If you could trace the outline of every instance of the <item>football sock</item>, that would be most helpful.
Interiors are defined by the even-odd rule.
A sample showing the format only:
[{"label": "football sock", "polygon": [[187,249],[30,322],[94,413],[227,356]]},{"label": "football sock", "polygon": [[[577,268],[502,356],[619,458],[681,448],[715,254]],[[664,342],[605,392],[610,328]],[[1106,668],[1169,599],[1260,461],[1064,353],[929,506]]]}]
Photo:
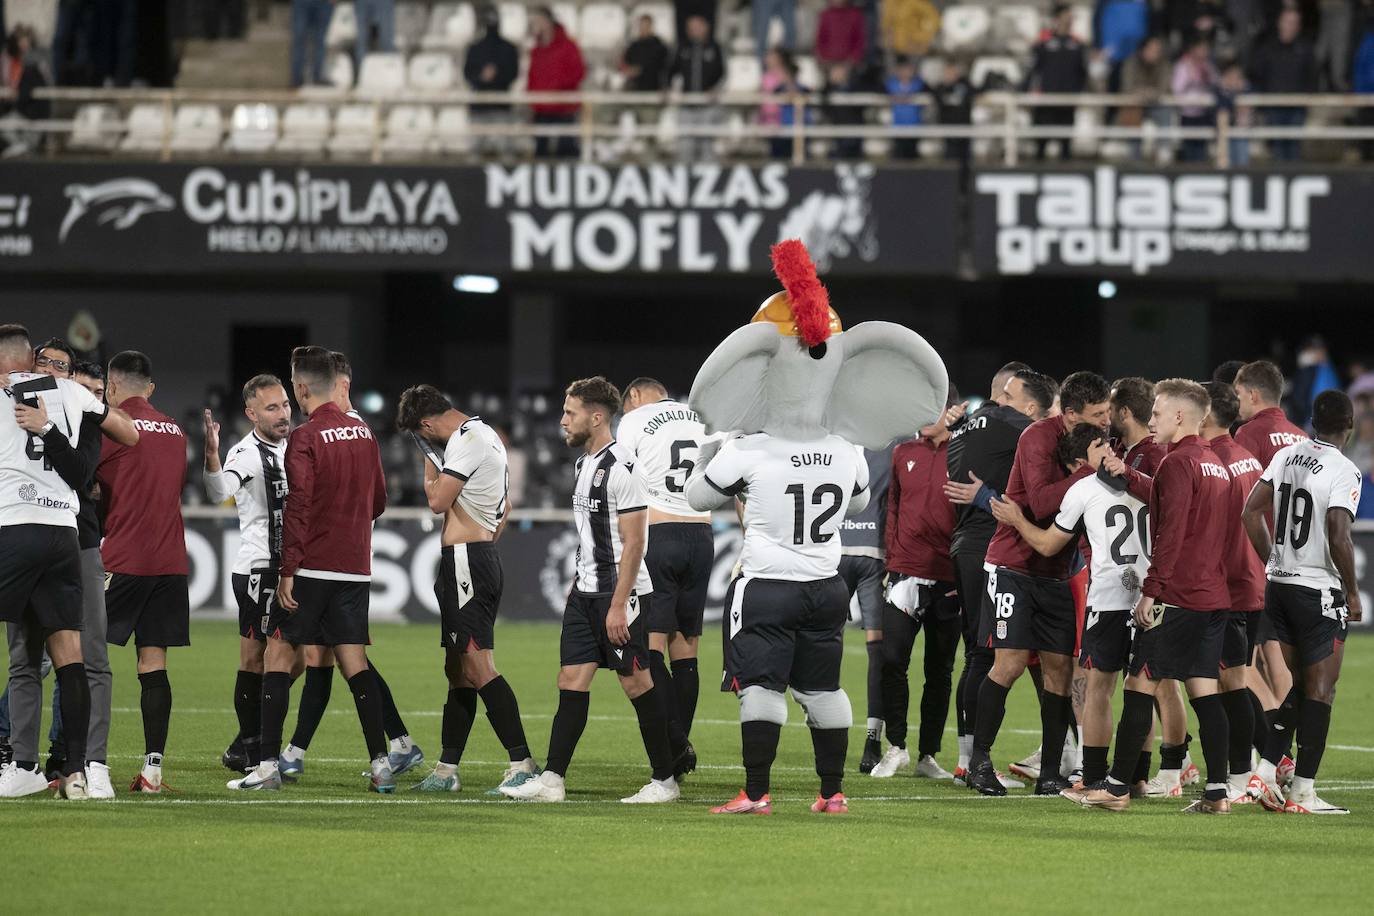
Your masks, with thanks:
[{"label": "football sock", "polygon": [[[307,749],[321,721],[331,695],[334,670],[333,666],[307,667],[298,713],[295,731],[290,743],[301,750]],[[266,757],[268,752],[264,741],[263,753]]]},{"label": "football sock", "polygon": [[881,740],[884,723],[884,707],[882,693],[883,669],[883,640],[880,638],[866,642],[866,649],[868,661],[867,674],[867,740]]},{"label": "football sock", "polygon": [[969,659],[967,654],[954,690],[954,698],[956,717],[956,733],[960,739],[967,735],[971,734],[967,726],[966,696],[965,698],[970,666]]},{"label": "football sock", "polygon": [[1172,745],[1165,744],[1161,746],[1161,770],[1180,771],[1183,766],[1183,761],[1187,751],[1187,744]]},{"label": "football sock", "polygon": [[387,683],[370,659],[368,664],[376,680],[378,690],[382,705],[384,729],[387,738],[394,740],[408,735],[409,733],[395,703],[391,692]]},{"label": "football sock", "polygon": [[1253,695],[1246,687],[1221,693],[1221,700],[1228,720],[1229,738],[1228,756],[1229,760],[1229,773],[1234,774],[1248,774],[1251,769],[1251,756],[1254,733],[1253,709],[1251,703]]},{"label": "football sock", "polygon": [[742,746],[742,758],[746,775],[745,793],[750,800],[757,801],[769,792],[771,766],[775,757],[780,737],[781,725],[773,722],[755,720],[743,722],[741,726]]},{"label": "football sock", "polygon": [[1090,786],[1105,779],[1108,771],[1108,746],[1085,746],[1082,748],[1083,754],[1083,760],[1082,781],[1085,786]]},{"label": "football sock", "polygon": [[[907,665],[901,663],[901,659],[892,659],[883,662],[881,666],[881,683],[880,696],[883,706],[881,719],[886,730],[888,740],[893,746],[905,748],[908,730],[908,719],[910,700],[910,690]],[[870,651],[875,643],[869,642]]]},{"label": "football sock", "polygon": [[979,650],[967,657],[966,664],[966,679],[964,685],[964,735],[973,736],[976,732],[980,693],[994,660],[990,651]]},{"label": "football sock", "polygon": [[1133,783],[1148,781],[1150,774],[1152,763],[1152,752],[1148,750],[1142,750],[1139,756],[1135,772],[1133,774]]},{"label": "football sock", "polygon": [[143,673],[138,675],[141,686],[141,697],[140,701],[145,739],[145,754],[164,754],[172,706],[172,693],[166,669]]},{"label": "football sock", "polygon": [[673,776],[673,763],[675,758],[669,736],[669,726],[662,698],[655,695],[659,688],[651,687],[649,691],[632,699],[645,749],[652,769],[652,777],[656,780],[666,780]]},{"label": "football sock", "polygon": [[[1331,705],[1312,698],[1304,698],[1301,704],[1297,732],[1298,753],[1295,763],[1295,777],[1307,779],[1315,779],[1326,745],[1332,710]],[[66,694],[64,686],[63,698],[65,703]],[[64,722],[66,716],[64,708]]]},{"label": "football sock", "polygon": [[651,649],[649,654],[650,660],[649,668],[655,695],[662,708],[661,713],[668,729],[671,752],[675,757],[685,749],[687,742],[686,733],[678,719],[676,709],[676,694],[673,689],[671,677],[663,653]]},{"label": "football sock", "polygon": [[1221,697],[1216,694],[1192,699],[1191,704],[1199,723],[1199,736],[1207,772],[1205,797],[1212,800],[1224,796],[1228,782],[1229,746],[1229,725]]},{"label": "football sock", "polygon": [[559,705],[552,723],[548,755],[545,770],[564,778],[578,743],[587,723],[590,692],[560,689]]},{"label": "football sock", "polygon": [[1255,751],[1262,756],[1265,746],[1269,724],[1269,719],[1263,706],[1256,694],[1247,688],[1252,709],[1253,726],[1252,745]]},{"label": "football sock", "polygon": [[1108,781],[1114,794],[1124,794],[1135,781],[1136,768],[1140,761],[1142,749],[1152,723],[1154,701],[1150,695],[1127,689],[1123,691],[1123,704],[1116,735],[1114,758]]},{"label": "football sock", "polygon": [[696,658],[674,659],[671,664],[671,674],[673,689],[676,695],[678,718],[685,735],[690,736],[699,696],[699,679],[698,662]]},{"label": "football sock", "polygon": [[1041,695],[1042,747],[1041,778],[1059,777],[1064,746],[1072,711],[1071,697],[1044,690]]},{"label": "football sock", "polygon": [[1295,686],[1290,691],[1274,714],[1263,758],[1276,765],[1281,762],[1291,744],[1291,735],[1297,726],[1302,698],[1299,688]]},{"label": "football sock", "polygon": [[498,675],[478,691],[486,710],[486,716],[496,736],[506,750],[511,761],[522,761],[532,756],[528,746],[521,718],[517,699],[512,689],[503,676]]},{"label": "football sock", "polygon": [[259,749],[262,760],[275,761],[280,754],[283,729],[288,710],[290,691],[290,675],[282,672],[268,672],[264,675],[261,708],[261,740]]},{"label": "football sock", "polygon": [[971,734],[958,735],[958,744],[959,750],[957,767],[967,769],[969,761],[971,755],[973,738]]},{"label": "football sock", "polygon": [[442,749],[440,763],[456,765],[460,763],[471,731],[475,715],[478,692],[472,688],[450,688],[442,713],[441,732]]},{"label": "football sock", "polygon": [[843,728],[831,729],[810,728],[816,764],[816,771],[820,779],[820,795],[824,798],[828,798],[841,791],[844,767],[847,752],[848,730]]},{"label": "football sock", "polygon": [[1010,689],[987,676],[983,681],[978,697],[972,757],[976,762],[989,756],[1005,714],[1006,699]]},{"label": "football sock", "polygon": [[239,725],[239,737],[240,741],[256,740],[261,730],[261,702],[263,674],[241,670],[237,673],[234,694],[234,706]]},{"label": "football sock", "polygon": [[62,772],[65,777],[82,771],[86,764],[87,735],[90,716],[90,700],[89,685],[84,664],[76,661],[56,670],[56,681],[61,690],[60,705],[64,726],[66,757]]},{"label": "football sock", "polygon": [[347,680],[354,698],[355,706],[367,749],[369,760],[374,760],[387,754],[387,743],[384,732],[382,702],[376,676],[370,668],[359,672]]}]

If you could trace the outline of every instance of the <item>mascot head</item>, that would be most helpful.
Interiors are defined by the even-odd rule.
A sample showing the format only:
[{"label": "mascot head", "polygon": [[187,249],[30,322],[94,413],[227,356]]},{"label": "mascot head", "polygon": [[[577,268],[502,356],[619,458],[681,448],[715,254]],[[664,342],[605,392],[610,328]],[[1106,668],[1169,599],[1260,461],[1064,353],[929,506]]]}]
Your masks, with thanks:
[{"label": "mascot head", "polygon": [[845,331],[805,247],[797,240],[786,240],[772,247],[772,263],[783,289],[766,300],[749,324],[731,333],[706,360],[695,379],[689,400],[711,432],[730,430],[745,433],[763,433],[804,442],[832,434],[875,450],[934,421],[943,410],[948,382],[943,361],[918,334],[898,324],[868,321]]}]

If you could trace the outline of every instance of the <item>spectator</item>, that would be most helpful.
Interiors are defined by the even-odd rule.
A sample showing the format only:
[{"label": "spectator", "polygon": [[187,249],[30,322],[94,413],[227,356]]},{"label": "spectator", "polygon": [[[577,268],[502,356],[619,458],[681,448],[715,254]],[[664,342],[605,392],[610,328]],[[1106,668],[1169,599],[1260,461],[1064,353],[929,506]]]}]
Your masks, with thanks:
[{"label": "spectator", "polygon": [[1110,68],[1107,86],[1109,92],[1116,92],[1120,86],[1122,66],[1131,59],[1150,33],[1151,10],[1149,0],[1097,0],[1093,16],[1094,46],[1104,52]]},{"label": "spectator", "polygon": [[1191,38],[1201,37],[1207,39],[1211,46],[1214,59],[1232,60],[1236,55],[1233,21],[1227,11],[1223,0],[1194,0],[1191,13],[1191,19],[1185,34]]},{"label": "spectator", "polygon": [[899,55],[923,55],[927,52],[939,32],[941,19],[939,12],[929,0],[885,0],[881,5],[881,30],[885,46],[891,53]]},{"label": "spectator", "polygon": [[1345,454],[1356,466],[1362,474],[1363,482],[1361,497],[1355,517],[1362,519],[1374,519],[1374,484],[1371,484],[1371,475],[1374,475],[1374,411],[1356,408],[1354,432],[1345,450]]},{"label": "spectator", "polygon": [[[823,89],[823,112],[828,123],[837,127],[860,126],[864,125],[864,107],[845,103],[845,96],[858,92],[860,88],[851,66],[844,62],[832,62],[827,68],[826,77]],[[857,159],[863,157],[863,138],[858,136],[841,136],[833,139],[831,146],[831,158],[844,160]]]},{"label": "spectator", "polygon": [[[1052,9],[1052,26],[1050,34],[1034,47],[1027,85],[1032,92],[1074,94],[1083,92],[1086,88],[1088,76],[1085,48],[1082,42],[1071,34],[1072,20],[1072,8],[1062,2]],[[1075,110],[1072,106],[1054,106],[1040,105],[1033,109],[1032,123],[1039,127],[1073,127]],[[1061,159],[1069,159],[1071,155],[1071,140],[1068,136],[1058,139]],[[1044,161],[1049,139],[1041,138],[1037,141],[1037,158]]]},{"label": "spectator", "polygon": [[[971,126],[973,105],[977,91],[967,76],[967,61],[954,55],[946,60],[941,83],[935,92],[936,110],[940,124]],[[958,161],[964,168],[965,178],[970,157],[971,140],[967,138],[949,138],[944,141],[944,159]]]},{"label": "spectator", "polygon": [[1292,376],[1290,388],[1283,405],[1288,416],[1298,426],[1308,428],[1315,399],[1323,391],[1342,388],[1340,379],[1332,363],[1324,339],[1318,335],[1305,340],[1297,355],[1297,372]]},{"label": "spectator", "polygon": [[[885,79],[885,91],[893,100],[891,107],[891,122],[893,127],[915,127],[922,123],[922,107],[911,100],[911,96],[925,92],[926,88],[918,73],[914,60],[908,56],[902,55],[895,58],[893,70]],[[898,137],[893,142],[893,158],[911,161],[919,157],[918,139],[914,137]]]},{"label": "spectator", "polygon": [[[790,54],[780,51],[781,81],[774,91],[775,95],[782,96],[807,95],[812,90],[798,80],[798,67]],[[814,113],[809,105],[802,103],[802,111],[798,113],[796,104],[790,98],[779,106],[779,126],[784,129],[792,128],[797,125],[799,117],[803,119],[802,123],[808,124],[814,123]],[[793,155],[793,137],[788,135],[770,139],[770,151],[773,158],[790,160]]]},{"label": "spectator", "polygon": [[[1251,70],[1251,78],[1256,92],[1294,94],[1317,92],[1317,62],[1311,42],[1301,35],[1302,23],[1301,15],[1296,9],[1286,8],[1279,15],[1276,34],[1257,48]],[[1306,122],[1306,111],[1303,107],[1270,107],[1266,112],[1266,121],[1270,126],[1299,128]],[[1270,155],[1277,160],[1296,161],[1300,152],[1300,139],[1270,140]]]},{"label": "spectator", "polygon": [[[720,46],[711,36],[709,23],[704,17],[695,15],[688,18],[686,25],[687,38],[677,49],[668,76],[669,85],[680,79],[680,89],[686,93],[715,93],[723,80],[725,73],[725,62]],[[699,104],[682,104],[678,110],[679,125],[683,127],[712,126],[722,121],[720,108],[713,103]],[[714,142],[712,138],[684,135],[680,142],[680,155],[685,160],[708,159],[713,156]]]},{"label": "spectator", "polygon": [[209,40],[217,40],[221,38],[242,39],[246,31],[246,0],[201,0],[202,25],[204,37]]},{"label": "spectator", "polygon": [[769,32],[772,19],[777,18],[781,20],[784,32],[781,46],[790,53],[796,49],[796,0],[752,0],[752,22],[757,51],[760,59],[765,59],[769,46]]},{"label": "spectator", "polygon": [[[356,64],[359,74],[364,60],[370,49],[388,53],[395,51],[394,35],[395,31],[395,0],[355,0],[354,8],[357,25],[356,44]],[[376,31],[375,47],[371,41],[374,26]]]},{"label": "spectator", "polygon": [[61,86],[84,86],[95,85],[93,47],[91,34],[94,27],[94,9],[87,0],[59,0],[51,53],[54,84]]},{"label": "spectator", "polygon": [[13,103],[0,98],[0,153],[7,157],[22,155],[32,151],[40,145],[42,136],[40,132],[25,129],[24,121],[46,119],[50,112],[50,102],[34,99],[34,91],[48,84],[37,59],[36,38],[33,30],[22,23],[16,25],[6,38],[3,51],[0,55],[0,88],[12,91],[14,95]]},{"label": "spectator", "polygon": [[134,0],[102,0],[94,5],[94,20],[90,35],[93,48],[93,59],[96,81],[100,85],[124,88],[131,85],[135,66],[138,46],[138,3]]},{"label": "spectator", "polygon": [[[519,57],[518,49],[500,34],[500,12],[494,5],[484,5],[477,11],[483,33],[481,38],[468,47],[464,63],[464,77],[474,92],[509,92],[518,75]],[[469,106],[470,120],[475,125],[498,125],[511,123],[511,107],[506,104],[475,104]],[[501,155],[511,148],[510,138],[495,136],[477,137],[476,145],[479,151]]]},{"label": "spectator", "polygon": [[[1354,29],[1354,52],[1352,60],[1350,80],[1351,92],[1374,96],[1374,0],[1361,0]],[[1356,121],[1359,126],[1374,130],[1374,106],[1365,106],[1357,109]],[[1360,141],[1361,158],[1366,162],[1374,161],[1374,138]]]},{"label": "spectator", "polygon": [[[334,7],[334,0],[292,0],[290,62],[292,87],[325,84],[324,73],[326,50],[325,42]],[[310,58],[308,82],[306,76],[306,55]]]},{"label": "spectator", "polygon": [[[1171,111],[1157,102],[1171,93],[1171,68],[1164,52],[1164,42],[1159,36],[1153,36],[1146,39],[1121,69],[1120,92],[1140,98],[1141,107],[1125,107],[1118,111],[1117,126],[1141,126],[1148,121],[1159,128],[1167,128],[1172,122]],[[1132,141],[1133,158],[1140,158],[1142,151],[1141,141]]]},{"label": "spectator", "polygon": [[848,63],[853,69],[862,65],[866,52],[866,25],[863,11],[850,4],[850,0],[830,0],[830,4],[819,15],[815,52],[818,62],[825,67],[838,62]]},{"label": "spectator", "polygon": [[[1253,122],[1253,112],[1250,106],[1237,105],[1237,96],[1250,92],[1250,87],[1243,68],[1238,61],[1232,61],[1223,68],[1218,85],[1218,115],[1225,112],[1232,127],[1249,128]],[[1243,167],[1248,165],[1250,161],[1249,139],[1233,137],[1228,140],[1228,158],[1230,167]]]},{"label": "spectator", "polygon": [[716,23],[718,6],[718,0],[674,0],[674,10],[675,22],[674,43],[680,45],[687,37],[687,21],[693,16],[700,16],[708,20],[708,34],[714,38],[714,28]]},{"label": "spectator", "polygon": [[648,15],[642,15],[636,20],[637,38],[628,45],[622,56],[619,69],[626,79],[625,87],[626,91],[647,92],[658,92],[666,88],[669,50],[665,43],[654,32],[654,19]]},{"label": "spectator", "polygon": [[[785,48],[777,47],[769,51],[765,58],[763,72],[760,84],[760,93],[764,95],[773,95],[786,80],[787,70],[792,59],[790,53]],[[780,105],[775,102],[765,102],[760,105],[756,122],[759,126],[767,128],[780,126]]]},{"label": "spectator", "polygon": [[[1211,59],[1211,47],[1206,38],[1198,37],[1192,40],[1184,54],[1175,65],[1172,80],[1173,95],[1189,95],[1210,94],[1215,92],[1218,80],[1216,70]],[[1212,127],[1215,122],[1211,106],[1184,105],[1180,109],[1180,121],[1183,128]],[[1188,139],[1183,141],[1179,155],[1179,161],[1201,161],[1207,158],[1207,141],[1203,139]]]},{"label": "spectator", "polygon": [[[527,88],[530,92],[574,92],[580,87],[586,71],[580,50],[548,8],[540,6],[531,8],[529,15],[529,28],[534,44],[530,52]],[[580,107],[577,103],[544,103],[530,105],[535,124],[570,125],[575,123]],[[536,136],[536,155],[540,157],[575,158],[580,154],[580,144],[576,136]]]}]

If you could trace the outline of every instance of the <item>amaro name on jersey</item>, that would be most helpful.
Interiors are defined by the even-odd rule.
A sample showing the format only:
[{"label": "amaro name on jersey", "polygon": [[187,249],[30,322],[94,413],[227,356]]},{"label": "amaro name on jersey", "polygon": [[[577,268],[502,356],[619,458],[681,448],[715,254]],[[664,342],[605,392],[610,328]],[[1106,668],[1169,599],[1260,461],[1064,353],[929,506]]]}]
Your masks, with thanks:
[{"label": "amaro name on jersey", "polygon": [[1316,175],[1269,175],[1262,181],[1243,174],[1121,175],[1112,167],[1099,167],[1091,176],[1079,174],[994,173],[977,176],[977,193],[995,197],[997,265],[1003,274],[1031,274],[1039,267],[1056,263],[1071,267],[1128,267],[1138,276],[1169,263],[1178,252],[1224,255],[1233,252],[1301,253],[1309,250],[1312,200],[1331,194],[1330,178]]}]

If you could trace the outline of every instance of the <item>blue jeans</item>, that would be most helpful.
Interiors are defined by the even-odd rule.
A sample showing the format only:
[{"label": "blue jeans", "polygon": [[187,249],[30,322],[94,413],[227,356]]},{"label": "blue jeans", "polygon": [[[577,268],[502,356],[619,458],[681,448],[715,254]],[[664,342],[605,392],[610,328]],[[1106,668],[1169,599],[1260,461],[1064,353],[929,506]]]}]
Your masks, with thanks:
[{"label": "blue jeans", "polygon": [[356,53],[356,63],[360,73],[363,59],[369,51],[371,27],[375,25],[377,32],[376,50],[380,52],[394,52],[395,0],[356,0],[355,5],[357,24]]},{"label": "blue jeans", "polygon": [[1229,162],[1231,167],[1244,167],[1250,164],[1250,140],[1234,138],[1228,141]]},{"label": "blue jeans", "polygon": [[752,0],[752,21],[759,59],[764,59],[768,50],[768,36],[770,20],[776,16],[782,20],[784,27],[783,47],[791,50],[796,48],[796,0]]},{"label": "blue jeans", "polygon": [[[1274,108],[1266,110],[1266,120],[1271,127],[1300,127],[1305,124],[1306,110],[1301,108]],[[1271,155],[1275,160],[1294,161],[1300,158],[1301,141],[1297,139],[1268,140]]]},{"label": "blue jeans", "polygon": [[292,0],[290,57],[291,83],[293,87],[299,87],[307,82],[305,70],[307,51],[311,58],[309,82],[315,84],[323,83],[326,52],[325,42],[334,7],[330,0]]},{"label": "blue jeans", "polygon": [[[50,730],[48,735],[50,744],[61,744],[63,738],[60,705],[60,688],[55,680],[53,689]],[[9,709],[9,690],[8,685],[0,696],[0,738],[8,739],[12,733],[11,721]],[[43,677],[52,668],[45,653],[43,660]]]}]

